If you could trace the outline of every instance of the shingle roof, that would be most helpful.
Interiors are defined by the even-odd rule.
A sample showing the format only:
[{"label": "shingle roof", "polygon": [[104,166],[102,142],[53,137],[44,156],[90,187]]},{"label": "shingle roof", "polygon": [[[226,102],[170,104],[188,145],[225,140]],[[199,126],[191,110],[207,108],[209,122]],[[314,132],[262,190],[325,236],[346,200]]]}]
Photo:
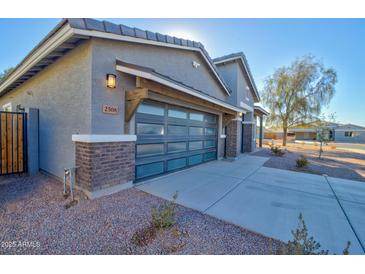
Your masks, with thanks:
[{"label": "shingle roof", "polygon": [[259,95],[254,79],[249,65],[246,57],[244,53],[242,52],[236,52],[238,53],[234,53],[226,55],[219,57],[213,59],[214,64],[222,62],[226,60],[233,59],[239,59],[243,60],[244,64],[244,67],[246,67],[248,72],[251,84],[258,99],[258,100],[260,99]]}]

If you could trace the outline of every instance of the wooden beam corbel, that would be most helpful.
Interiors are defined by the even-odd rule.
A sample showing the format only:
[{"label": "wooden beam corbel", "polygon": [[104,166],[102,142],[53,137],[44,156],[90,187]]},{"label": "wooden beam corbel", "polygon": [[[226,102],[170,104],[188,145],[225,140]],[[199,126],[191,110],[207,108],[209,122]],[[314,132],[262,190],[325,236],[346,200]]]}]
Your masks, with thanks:
[{"label": "wooden beam corbel", "polygon": [[128,122],[130,121],[132,117],[139,105],[144,99],[148,98],[148,89],[144,88],[137,88],[137,89],[130,91],[126,91],[125,98],[126,105],[125,110],[125,121]]}]

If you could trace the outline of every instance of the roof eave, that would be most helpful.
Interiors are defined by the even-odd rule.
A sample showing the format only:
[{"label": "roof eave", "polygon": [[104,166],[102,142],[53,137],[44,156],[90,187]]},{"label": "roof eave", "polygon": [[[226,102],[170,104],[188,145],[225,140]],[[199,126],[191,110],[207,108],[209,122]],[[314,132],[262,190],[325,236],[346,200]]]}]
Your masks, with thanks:
[{"label": "roof eave", "polygon": [[[24,76],[28,71],[49,54],[60,46],[74,35],[73,29],[63,20],[22,60],[15,68],[0,84],[0,97],[4,95],[9,87]],[[22,82],[23,84],[27,79]]]},{"label": "roof eave", "polygon": [[254,110],[259,112],[266,116],[268,116],[270,113],[262,107],[260,106],[254,106]]}]

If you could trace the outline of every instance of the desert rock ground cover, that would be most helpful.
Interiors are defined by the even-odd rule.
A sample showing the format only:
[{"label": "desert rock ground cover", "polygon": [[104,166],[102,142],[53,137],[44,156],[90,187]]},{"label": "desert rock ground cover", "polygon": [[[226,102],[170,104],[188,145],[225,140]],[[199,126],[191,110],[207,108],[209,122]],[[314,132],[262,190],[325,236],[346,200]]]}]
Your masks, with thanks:
[{"label": "desert rock ground cover", "polygon": [[[252,153],[256,156],[272,157],[264,164],[265,167],[269,167],[289,170],[309,172],[316,174],[327,174],[328,176],[346,179],[362,181],[365,182],[365,153],[355,152],[336,148],[332,145],[325,146],[321,159],[318,158],[318,152],[319,148],[318,145],[299,144],[295,143],[296,144],[287,144],[286,148],[282,148],[285,153],[283,156],[273,156],[268,146],[269,145],[264,145],[262,150]],[[303,154],[309,161],[309,166],[303,170],[298,170],[296,167],[296,160]]]},{"label": "desert rock ground cover", "polygon": [[269,254],[279,242],[263,236],[198,212],[181,206],[177,206],[176,223],[172,228],[159,230],[155,233],[147,234],[143,244],[136,244],[135,235],[144,230],[148,231],[151,220],[151,210],[165,201],[133,188],[116,194],[93,200],[89,200],[80,193],[76,193],[77,204],[66,208],[70,202],[69,198],[65,199],[62,194],[62,183],[46,176],[40,174],[32,177],[21,176],[9,177],[2,177],[0,184],[0,254]]}]

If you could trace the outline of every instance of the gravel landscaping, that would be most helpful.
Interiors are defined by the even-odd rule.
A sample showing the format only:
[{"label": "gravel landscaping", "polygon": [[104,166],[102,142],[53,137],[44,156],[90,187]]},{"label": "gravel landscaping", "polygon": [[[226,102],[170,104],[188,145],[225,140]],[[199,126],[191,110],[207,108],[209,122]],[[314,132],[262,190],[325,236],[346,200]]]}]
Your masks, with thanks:
[{"label": "gravel landscaping", "polygon": [[[312,173],[317,174],[327,174],[328,176],[346,179],[362,181],[365,182],[365,153],[353,152],[335,148],[330,145],[326,146],[322,155],[322,159],[318,158],[319,147],[317,146],[305,144],[288,144],[286,148],[284,148],[285,154],[282,156],[274,156],[267,145],[263,145],[263,149],[252,154],[256,156],[272,157],[263,165],[267,167]],[[303,154],[309,161],[309,166],[305,169],[296,169],[296,160]]]},{"label": "gravel landscaping", "polygon": [[177,223],[170,229],[160,230],[143,246],[139,246],[133,243],[132,239],[135,233],[147,228],[150,224],[152,208],[161,204],[163,200],[133,188],[105,197],[93,200],[87,200],[80,192],[76,193],[77,204],[66,209],[70,201],[62,196],[62,183],[46,176],[41,174],[30,177],[0,177],[0,254],[269,254],[281,243],[274,240],[187,208],[177,205]]}]

